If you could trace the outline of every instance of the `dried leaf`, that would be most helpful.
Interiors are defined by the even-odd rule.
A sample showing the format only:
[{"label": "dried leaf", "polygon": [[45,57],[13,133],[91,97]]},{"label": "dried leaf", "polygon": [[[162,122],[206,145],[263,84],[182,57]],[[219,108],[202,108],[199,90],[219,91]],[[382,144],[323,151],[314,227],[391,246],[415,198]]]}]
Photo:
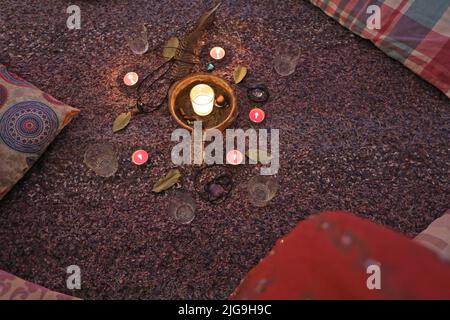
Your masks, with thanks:
[{"label": "dried leaf", "polygon": [[131,119],[131,112],[127,112],[129,113],[123,113],[118,116],[115,120],[113,124],[113,131],[114,133],[119,131],[125,128],[129,123]]},{"label": "dried leaf", "polygon": [[246,152],[246,155],[247,157],[255,162],[259,162],[263,164],[265,164],[269,163],[272,159],[273,158],[271,154],[266,150],[250,149]]},{"label": "dried leaf", "polygon": [[152,190],[154,192],[158,193],[168,189],[177,183],[181,175],[178,169],[172,169],[155,184]]},{"label": "dried leaf", "polygon": [[170,38],[169,38],[164,46],[163,52],[163,56],[167,62],[168,61],[171,60],[175,55],[180,44],[180,42],[178,38],[176,37],[172,37]]},{"label": "dried leaf", "polygon": [[234,73],[234,82],[237,84],[241,82],[245,77],[247,73],[247,68],[242,66],[238,66],[235,70]]}]

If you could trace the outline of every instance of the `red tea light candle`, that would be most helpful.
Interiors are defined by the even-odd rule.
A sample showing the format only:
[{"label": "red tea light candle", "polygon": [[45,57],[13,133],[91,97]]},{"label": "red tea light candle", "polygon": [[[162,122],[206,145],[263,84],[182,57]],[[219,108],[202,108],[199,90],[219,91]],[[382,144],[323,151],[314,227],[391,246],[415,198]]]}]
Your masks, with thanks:
[{"label": "red tea light candle", "polygon": [[225,55],[225,50],[221,47],[215,47],[211,49],[210,54],[210,55],[214,60],[219,61],[223,59]]},{"label": "red tea light candle", "polygon": [[132,162],[136,165],[141,165],[145,164],[148,160],[149,157],[147,152],[144,150],[136,150],[132,155]]},{"label": "red tea light candle", "polygon": [[265,112],[262,109],[258,108],[253,108],[249,113],[249,117],[252,122],[256,123],[260,123],[264,120],[265,116]]},{"label": "red tea light candle", "polygon": [[243,156],[241,152],[237,150],[232,150],[228,152],[226,157],[227,163],[231,164],[232,165],[237,165],[241,164],[243,160]]},{"label": "red tea light candle", "polygon": [[125,85],[129,87],[136,85],[139,79],[139,77],[137,73],[135,72],[129,72],[124,76],[123,80]]}]

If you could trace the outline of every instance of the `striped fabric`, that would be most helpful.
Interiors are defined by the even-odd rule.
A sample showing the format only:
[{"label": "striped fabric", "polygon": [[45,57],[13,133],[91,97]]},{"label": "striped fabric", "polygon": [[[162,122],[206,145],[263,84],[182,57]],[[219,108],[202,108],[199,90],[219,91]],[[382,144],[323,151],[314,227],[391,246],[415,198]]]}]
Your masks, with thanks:
[{"label": "striped fabric", "polygon": [[450,209],[444,215],[437,219],[432,222],[427,228],[416,237],[415,240],[424,246],[434,251],[441,257],[446,260],[450,260]]},{"label": "striped fabric", "polygon": [[[399,61],[421,77],[435,86],[450,98],[450,0],[309,0],[313,4],[322,9],[325,13],[356,34],[371,41],[379,48],[393,58]],[[377,5],[381,10],[380,29],[370,30],[367,26],[367,19],[373,15],[372,11],[367,10],[370,5]]]}]

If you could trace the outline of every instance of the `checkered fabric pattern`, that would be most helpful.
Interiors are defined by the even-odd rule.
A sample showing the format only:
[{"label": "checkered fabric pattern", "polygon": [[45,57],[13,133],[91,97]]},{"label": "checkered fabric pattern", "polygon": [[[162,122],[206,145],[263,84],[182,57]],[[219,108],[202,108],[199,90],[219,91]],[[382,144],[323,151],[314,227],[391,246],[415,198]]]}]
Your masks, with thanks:
[{"label": "checkered fabric pattern", "polygon": [[[450,0],[310,0],[310,2],[321,9],[328,15],[356,34],[371,41],[379,48],[387,54],[400,62],[424,79],[431,83],[450,97]],[[367,8],[372,5],[379,6],[381,14],[381,28],[372,30],[368,28],[367,21],[374,13]]]}]

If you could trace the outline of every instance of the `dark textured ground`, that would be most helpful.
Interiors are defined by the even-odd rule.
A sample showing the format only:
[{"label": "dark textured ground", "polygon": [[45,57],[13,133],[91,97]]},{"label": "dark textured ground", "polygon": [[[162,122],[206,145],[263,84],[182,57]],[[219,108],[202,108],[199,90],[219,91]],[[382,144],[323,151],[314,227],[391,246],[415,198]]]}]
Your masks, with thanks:
[{"label": "dark textured ground", "polygon": [[[82,269],[83,290],[74,293],[82,298],[226,298],[248,270],[262,258],[278,238],[311,214],[327,209],[345,209],[409,235],[415,235],[449,207],[449,101],[443,94],[379,51],[367,41],[357,38],[305,1],[225,1],[218,13],[218,21],[234,33],[213,29],[206,41],[217,39],[233,54],[233,60],[217,72],[228,80],[237,64],[247,65],[255,75],[264,80],[275,95],[282,87],[283,79],[276,76],[270,63],[274,48],[280,40],[298,41],[303,49],[303,62],[291,78],[286,97],[266,104],[267,118],[265,126],[281,129],[281,169],[279,173],[280,191],[271,205],[260,210],[246,204],[242,184],[258,171],[253,167],[243,166],[235,169],[238,186],[228,202],[217,206],[206,204],[197,197],[198,211],[196,218],[190,226],[179,226],[166,215],[167,200],[171,193],[155,196],[149,190],[162,173],[171,168],[169,136],[176,126],[166,109],[149,116],[134,119],[127,130],[115,135],[110,132],[113,118],[134,102],[116,87],[116,75],[137,62],[150,70],[162,61],[152,55],[134,57],[124,43],[123,32],[131,22],[149,22],[152,45],[158,45],[209,6],[204,1],[30,1],[1,0],[0,59],[9,62],[13,70],[58,98],[83,111],[58,137],[36,165],[0,204],[0,268],[55,290],[70,293],[65,287],[65,267],[77,263]],[[82,160],[87,144],[99,141],[113,142],[120,151],[120,167],[114,178],[102,179],[87,169]],[[67,5],[78,3],[82,9],[82,30],[69,32],[65,26]],[[129,160],[132,150],[144,146],[149,150],[152,158],[147,167],[134,167]],[[250,125],[245,115],[251,107],[242,91],[238,91],[242,113],[235,125],[245,129]],[[193,190],[189,168],[182,168],[184,176],[181,189]]]}]

